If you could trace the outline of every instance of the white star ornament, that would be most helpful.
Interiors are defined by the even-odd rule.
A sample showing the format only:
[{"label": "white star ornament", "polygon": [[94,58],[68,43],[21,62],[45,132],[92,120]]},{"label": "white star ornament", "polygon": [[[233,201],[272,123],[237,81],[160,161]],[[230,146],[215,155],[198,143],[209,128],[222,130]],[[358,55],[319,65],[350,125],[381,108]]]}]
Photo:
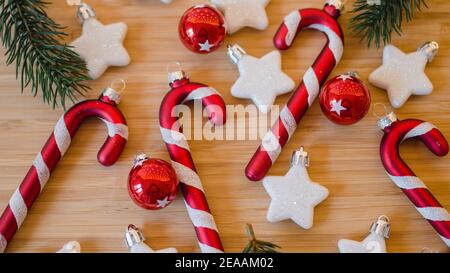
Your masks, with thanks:
[{"label": "white star ornament", "polygon": [[370,233],[362,242],[344,239],[339,240],[338,246],[340,253],[386,253],[386,245],[385,238],[389,238],[390,225],[389,218],[383,215],[378,218],[376,222],[373,223],[370,229]]},{"label": "white star ornament", "polygon": [[210,2],[219,8],[224,14],[227,27],[227,31],[230,35],[236,32],[245,27],[249,27],[260,30],[263,30],[267,28],[269,24],[267,15],[265,9],[268,4],[269,4],[270,0],[210,0]]},{"label": "white star ornament", "polygon": [[282,71],[281,64],[281,54],[276,50],[269,53],[259,59],[249,55],[238,45],[228,46],[228,54],[232,62],[238,67],[240,76],[231,89],[231,94],[235,97],[245,99],[251,99],[261,112],[266,113],[270,110],[277,96],[290,92],[295,88],[295,82],[289,76]]},{"label": "white star ornament", "polygon": [[127,31],[127,25],[124,23],[117,23],[106,25],[104,25],[95,18],[95,14],[91,7],[86,4],[82,3],[79,7],[78,15],[83,26],[82,35],[70,44],[74,47],[74,51],[80,55],[86,62],[89,76],[92,79],[97,79],[106,71],[109,66],[127,66],[130,62],[130,57],[123,44]]},{"label": "white star ornament", "polygon": [[374,85],[387,91],[391,105],[396,108],[402,107],[411,95],[428,95],[432,93],[433,89],[433,85],[427,76],[424,71],[427,63],[431,61],[437,53],[439,47],[436,42],[427,42],[415,52],[406,54],[399,49],[392,45],[385,46],[383,54],[383,64],[369,75],[369,82]]},{"label": "white star ornament", "polygon": [[264,187],[271,198],[271,201],[267,216],[268,221],[274,223],[289,219],[293,220],[296,224],[305,229],[310,229],[313,225],[314,211],[314,207],[323,201],[328,197],[329,193],[328,189],[315,182],[311,181],[306,168],[308,165],[309,159],[307,154],[302,148],[294,152],[290,169],[286,175],[281,177],[270,176],[265,178],[263,182]]}]

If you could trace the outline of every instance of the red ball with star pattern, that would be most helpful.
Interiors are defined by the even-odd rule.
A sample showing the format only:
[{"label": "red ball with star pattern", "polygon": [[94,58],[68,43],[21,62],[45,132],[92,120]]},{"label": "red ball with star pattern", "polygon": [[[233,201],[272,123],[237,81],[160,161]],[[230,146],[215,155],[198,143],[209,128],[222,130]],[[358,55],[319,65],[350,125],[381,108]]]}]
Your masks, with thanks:
[{"label": "red ball with star pattern", "polygon": [[129,174],[128,181],[128,191],[131,198],[137,205],[146,209],[153,210],[161,209],[169,205],[175,199],[179,183],[174,169],[169,163],[163,160],[148,158],[144,153],[136,157],[135,162]]},{"label": "red ball with star pattern", "polygon": [[329,80],[322,88],[320,99],[320,104],[322,111],[327,118],[336,124],[345,125],[351,125],[361,120],[368,112],[371,102],[371,97],[367,86],[358,78],[357,74],[352,72],[335,77]]},{"label": "red ball with star pattern", "polygon": [[209,53],[219,48],[224,41],[226,35],[225,20],[221,13],[213,7],[208,5],[203,4],[201,5],[197,5],[190,8],[184,13],[179,22],[179,36],[186,48],[196,53],[205,54]]}]

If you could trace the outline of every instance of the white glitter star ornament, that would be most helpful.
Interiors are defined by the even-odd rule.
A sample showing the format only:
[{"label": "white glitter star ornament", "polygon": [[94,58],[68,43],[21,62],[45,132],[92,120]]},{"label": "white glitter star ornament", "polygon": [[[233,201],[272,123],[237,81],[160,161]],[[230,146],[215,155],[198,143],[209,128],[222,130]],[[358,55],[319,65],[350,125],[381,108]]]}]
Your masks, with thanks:
[{"label": "white glitter star ornament", "polygon": [[137,227],[133,225],[129,225],[125,233],[125,241],[130,253],[177,253],[177,249],[173,248],[168,248],[160,250],[156,250],[156,251],[151,248],[146,244],[143,242],[146,240],[142,232]]},{"label": "white glitter star ornament", "polygon": [[259,30],[263,30],[267,28],[269,24],[267,15],[265,9],[268,4],[269,4],[270,0],[210,0],[210,2],[218,7],[224,14],[225,19],[227,27],[227,31],[230,35],[236,32],[245,27],[249,27],[254,28]]},{"label": "white glitter star ornament", "polygon": [[344,239],[339,240],[338,246],[340,253],[386,253],[386,247],[385,238],[389,238],[390,228],[390,222],[388,217],[383,215],[378,218],[372,225],[369,229],[370,233],[362,242]]},{"label": "white glitter star ornament", "polygon": [[234,97],[246,99],[251,99],[257,106],[260,111],[264,113],[268,112],[273,104],[277,96],[290,92],[295,88],[295,82],[286,74],[282,71],[281,62],[281,54],[276,50],[269,53],[259,59],[249,55],[238,45],[228,46],[228,54],[232,62],[238,66],[240,76],[231,89],[231,93]]},{"label": "white glitter star ornament", "polygon": [[399,49],[392,45],[385,46],[383,54],[383,65],[370,74],[369,79],[370,83],[380,88],[387,90],[388,95],[392,106],[396,108],[401,108],[411,95],[428,95],[432,93],[433,89],[433,85],[427,76],[424,71],[427,63],[432,61],[438,51],[439,45],[435,42],[427,42],[415,52],[406,54]]},{"label": "white glitter star ornament", "polygon": [[161,0],[162,3],[168,4],[172,2],[172,0]]},{"label": "white glitter star ornament", "polygon": [[130,58],[123,44],[127,31],[127,25],[123,22],[108,25],[104,25],[95,18],[96,16],[94,10],[88,5],[84,3],[81,3],[78,8],[78,16],[83,27],[82,35],[70,44],[74,47],[74,51],[80,55],[82,59],[86,61],[89,77],[93,79],[98,79],[106,70],[110,66],[127,66],[130,62]]},{"label": "white glitter star ornament", "polygon": [[315,182],[311,181],[307,171],[309,164],[309,159],[308,154],[302,148],[293,153],[290,169],[286,175],[281,177],[275,176],[264,177],[263,184],[267,192],[272,199],[270,205],[267,215],[268,221],[273,223],[289,219],[291,219],[298,225],[305,229],[309,229],[313,226],[314,208],[328,197],[329,193],[328,189]]}]

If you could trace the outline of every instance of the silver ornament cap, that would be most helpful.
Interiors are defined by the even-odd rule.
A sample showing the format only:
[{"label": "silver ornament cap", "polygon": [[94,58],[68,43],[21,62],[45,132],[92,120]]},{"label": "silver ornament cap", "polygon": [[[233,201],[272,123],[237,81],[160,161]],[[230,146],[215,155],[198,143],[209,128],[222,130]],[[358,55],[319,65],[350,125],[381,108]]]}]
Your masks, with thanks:
[{"label": "silver ornament cap", "polygon": [[188,78],[186,72],[182,70],[178,70],[180,71],[169,72],[168,75],[168,80],[170,84],[174,83],[176,81]]},{"label": "silver ornament cap", "polygon": [[383,215],[379,217],[378,218],[371,226],[369,230],[370,232],[371,233],[375,233],[385,238],[389,238],[390,232],[390,221],[388,217],[384,215]]},{"label": "silver ornament cap", "polygon": [[419,46],[418,51],[423,52],[425,55],[429,63],[430,62],[431,62],[437,54],[439,50],[439,45],[437,42],[433,41],[429,41],[425,43],[420,47]]},{"label": "silver ornament cap", "polygon": [[120,93],[116,91],[116,90],[111,87],[108,87],[104,89],[102,93],[102,96],[108,97],[109,99],[110,100],[117,104],[119,104],[121,99],[121,97]]},{"label": "silver ornament cap", "polygon": [[358,72],[354,71],[349,71],[345,73],[342,75],[347,75],[352,77],[358,79],[360,78]]},{"label": "silver ornament cap", "polygon": [[398,119],[395,113],[393,111],[382,118],[378,121],[378,127],[382,130],[383,130],[387,127],[391,126],[394,122],[398,121]]},{"label": "silver ornament cap", "polygon": [[298,150],[294,151],[291,160],[291,166],[298,166],[309,167],[309,164],[310,162],[308,153],[305,151],[303,146]]},{"label": "silver ornament cap", "polygon": [[242,58],[247,54],[245,50],[237,44],[233,44],[235,45],[228,45],[227,48],[227,53],[231,60],[233,64],[237,65]]},{"label": "silver ornament cap", "polygon": [[135,245],[141,243],[145,241],[145,238],[142,232],[135,226],[131,224],[130,224],[127,229],[125,235],[125,241],[128,247],[130,248]]},{"label": "silver ornament cap", "polygon": [[325,3],[326,4],[331,5],[329,6],[334,6],[336,9],[341,11],[343,9],[344,5],[344,3],[340,0],[326,0]]},{"label": "silver ornament cap", "polygon": [[95,18],[96,16],[96,14],[92,7],[85,3],[81,3],[78,7],[77,14],[80,24],[82,24],[87,20],[91,18]]},{"label": "silver ornament cap", "polygon": [[135,166],[142,162],[143,161],[147,160],[148,159],[150,158],[144,153],[142,153],[137,155],[136,156],[134,160],[134,166]]}]

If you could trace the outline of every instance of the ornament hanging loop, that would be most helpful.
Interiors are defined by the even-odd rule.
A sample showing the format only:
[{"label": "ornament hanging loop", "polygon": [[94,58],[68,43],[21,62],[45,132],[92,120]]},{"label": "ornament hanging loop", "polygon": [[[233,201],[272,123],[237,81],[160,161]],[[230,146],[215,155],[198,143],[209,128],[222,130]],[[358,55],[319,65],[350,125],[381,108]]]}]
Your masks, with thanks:
[{"label": "ornament hanging loop", "polygon": [[96,16],[96,14],[93,8],[89,5],[85,3],[81,2],[78,6],[77,14],[80,24],[82,24],[86,21],[91,18],[95,18]]},{"label": "ornament hanging loop", "polygon": [[310,161],[310,159],[308,153],[305,151],[303,146],[298,150],[294,151],[291,160],[291,166],[296,166],[300,165],[304,167],[309,167]]},{"label": "ornament hanging loop", "polygon": [[228,45],[227,48],[227,53],[229,57],[233,64],[237,65],[242,58],[247,54],[245,50],[237,44],[233,44],[235,45]]},{"label": "ornament hanging loop", "polygon": [[[116,79],[109,86],[104,89],[100,98],[101,100],[106,102],[110,101],[117,105],[119,104],[121,99],[121,95],[124,91],[126,87],[126,83],[125,80],[121,79]],[[106,101],[102,98],[107,98],[107,100]]]},{"label": "ornament hanging loop", "polygon": [[383,215],[379,217],[378,217],[377,221],[374,222],[371,226],[369,230],[371,233],[375,233],[384,237],[385,238],[389,238],[390,234],[390,221],[388,217],[384,215]]},{"label": "ornament hanging loop", "polygon": [[121,94],[125,91],[127,84],[126,86],[126,81],[124,79],[118,78],[120,79],[114,79],[116,80],[112,81],[109,87],[110,88],[116,91],[117,93]]},{"label": "ornament hanging loop", "polygon": [[393,112],[391,108],[382,103],[374,103],[372,111],[374,116],[378,118],[379,119],[377,123],[378,127],[382,130],[390,126],[395,122],[399,120],[398,119],[395,113]]},{"label": "ornament hanging loop", "polygon": [[422,52],[426,55],[428,62],[431,62],[437,54],[439,50],[439,45],[437,42],[433,41],[429,41],[425,43],[420,47],[419,46],[418,51]]},{"label": "ornament hanging loop", "polygon": [[127,229],[125,236],[125,240],[126,244],[128,247],[132,247],[134,245],[141,243],[145,241],[145,237],[141,231],[135,226],[131,224],[130,224]]},{"label": "ornament hanging loop", "polygon": [[[173,84],[176,81],[184,79],[187,79],[188,77],[185,71],[183,71],[182,66],[180,62],[175,62],[167,64],[166,68],[168,76],[168,80],[169,84]],[[175,69],[172,68],[176,67],[175,68]]]}]

